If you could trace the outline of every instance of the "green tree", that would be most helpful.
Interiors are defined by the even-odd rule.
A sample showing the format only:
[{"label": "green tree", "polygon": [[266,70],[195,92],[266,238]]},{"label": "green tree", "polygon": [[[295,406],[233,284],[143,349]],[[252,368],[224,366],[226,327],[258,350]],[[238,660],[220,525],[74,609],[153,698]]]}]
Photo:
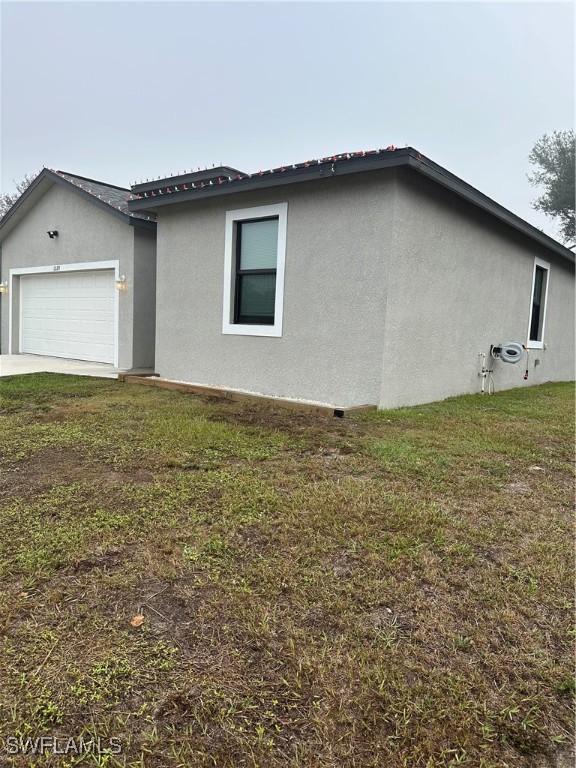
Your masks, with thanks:
[{"label": "green tree", "polygon": [[16,189],[16,193],[0,193],[0,217],[1,219],[22,194],[30,185],[37,175],[25,175],[21,181],[15,183]]},{"label": "green tree", "polygon": [[566,131],[555,131],[550,135],[544,134],[535,144],[529,156],[529,160],[536,170],[527,177],[532,185],[544,187],[544,194],[534,201],[533,207],[558,220],[562,239],[570,246],[576,242],[575,183],[575,148],[576,138],[573,130]]}]

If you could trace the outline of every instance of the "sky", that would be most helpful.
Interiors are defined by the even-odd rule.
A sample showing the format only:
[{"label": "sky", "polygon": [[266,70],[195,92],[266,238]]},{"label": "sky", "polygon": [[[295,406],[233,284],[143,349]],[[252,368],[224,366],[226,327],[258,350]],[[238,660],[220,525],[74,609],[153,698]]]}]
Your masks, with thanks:
[{"label": "sky", "polygon": [[530,207],[538,192],[527,182],[528,155],[536,139],[544,133],[574,127],[574,8],[571,3],[537,2],[317,2],[7,2],[1,2],[0,181],[2,191],[14,191],[14,181],[47,166],[125,186],[137,180],[223,163],[247,172],[347,151],[409,144],[554,237],[558,230],[551,220]]}]

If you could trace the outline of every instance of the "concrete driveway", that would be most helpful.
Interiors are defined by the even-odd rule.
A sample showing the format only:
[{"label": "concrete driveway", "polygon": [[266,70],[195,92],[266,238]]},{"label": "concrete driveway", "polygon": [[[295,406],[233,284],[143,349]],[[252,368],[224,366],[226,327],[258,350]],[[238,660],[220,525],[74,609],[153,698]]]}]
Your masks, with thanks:
[{"label": "concrete driveway", "polygon": [[96,377],[117,378],[118,370],[107,364],[88,362],[24,354],[12,355],[0,355],[0,377],[43,372],[49,372]]}]

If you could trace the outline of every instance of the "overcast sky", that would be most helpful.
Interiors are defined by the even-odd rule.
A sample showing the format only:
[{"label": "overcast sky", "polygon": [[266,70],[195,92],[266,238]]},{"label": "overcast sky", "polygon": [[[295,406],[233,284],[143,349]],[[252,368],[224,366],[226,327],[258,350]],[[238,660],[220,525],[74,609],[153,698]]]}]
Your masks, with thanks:
[{"label": "overcast sky", "polygon": [[250,171],[339,152],[397,145],[414,147],[554,236],[556,227],[529,206],[536,192],[527,184],[528,154],[536,138],[545,132],[572,127],[574,111],[574,11],[571,3],[409,3],[364,3],[2,2],[1,190],[13,191],[13,181],[46,165],[122,185],[145,178],[220,162]]}]

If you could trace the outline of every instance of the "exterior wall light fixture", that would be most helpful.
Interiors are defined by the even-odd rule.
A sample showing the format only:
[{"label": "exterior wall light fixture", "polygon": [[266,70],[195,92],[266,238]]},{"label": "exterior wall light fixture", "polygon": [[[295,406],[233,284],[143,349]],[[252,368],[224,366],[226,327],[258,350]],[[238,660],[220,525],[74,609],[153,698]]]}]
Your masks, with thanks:
[{"label": "exterior wall light fixture", "polygon": [[117,291],[123,292],[127,290],[127,282],[126,277],[125,275],[121,275],[120,277],[115,280],[115,286]]},{"label": "exterior wall light fixture", "polygon": [[58,237],[58,230],[49,230],[51,231],[47,231],[47,233],[50,239],[54,239]]},{"label": "exterior wall light fixture", "polygon": [[6,281],[2,282],[0,282],[0,294],[7,294],[8,292],[8,282]]}]

